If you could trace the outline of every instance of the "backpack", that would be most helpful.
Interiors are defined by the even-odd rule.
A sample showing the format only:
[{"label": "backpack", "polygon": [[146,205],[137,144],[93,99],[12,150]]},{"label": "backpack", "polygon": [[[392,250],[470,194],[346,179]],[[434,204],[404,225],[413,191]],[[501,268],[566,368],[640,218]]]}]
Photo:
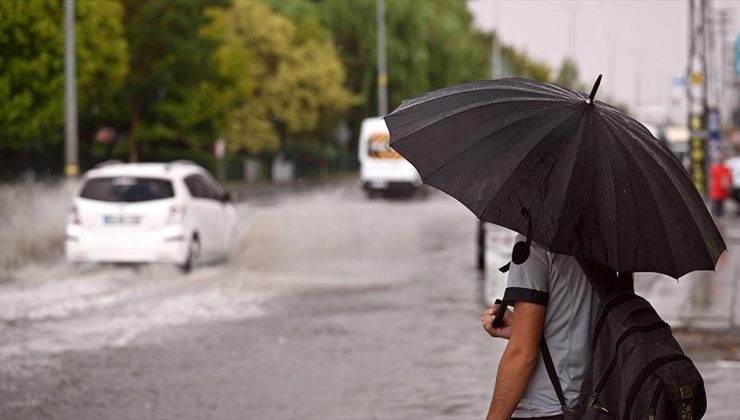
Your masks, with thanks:
[{"label": "backpack", "polygon": [[543,335],[540,346],[547,371],[563,409],[565,419],[598,420],[614,419],[627,420],[656,420],[666,419],[689,420],[701,419],[707,408],[706,394],[702,377],[691,360],[686,356],[673,336],[671,327],[662,320],[648,301],[633,292],[630,279],[629,286],[614,287],[613,279],[605,278],[579,259],[592,286],[601,299],[601,303],[592,320],[593,331],[592,388],[583,391],[590,397],[573,408],[567,407],[554,365]]}]

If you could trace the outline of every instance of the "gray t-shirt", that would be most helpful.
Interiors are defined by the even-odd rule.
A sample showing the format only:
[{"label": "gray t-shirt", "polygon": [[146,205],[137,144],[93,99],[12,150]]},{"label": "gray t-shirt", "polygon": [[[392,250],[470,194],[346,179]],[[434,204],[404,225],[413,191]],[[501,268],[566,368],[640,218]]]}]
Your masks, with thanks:
[{"label": "gray t-shirt", "polygon": [[[586,276],[576,259],[570,256],[548,252],[536,243],[532,243],[530,257],[521,265],[511,265],[504,298],[507,303],[524,301],[547,306],[544,328],[544,333],[568,406],[572,407],[582,398],[581,391],[584,383],[590,387],[591,343],[591,312],[595,310],[598,300]],[[558,415],[563,413],[546,369],[541,355],[524,395],[512,417],[525,418]],[[517,235],[516,242],[526,240],[522,235]]]}]

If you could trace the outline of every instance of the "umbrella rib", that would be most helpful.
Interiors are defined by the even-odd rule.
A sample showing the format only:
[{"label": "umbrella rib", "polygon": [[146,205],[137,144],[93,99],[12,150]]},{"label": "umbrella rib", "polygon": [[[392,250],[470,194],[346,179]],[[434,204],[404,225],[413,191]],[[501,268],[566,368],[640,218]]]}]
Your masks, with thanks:
[{"label": "umbrella rib", "polygon": [[[667,159],[679,173],[683,174],[685,179],[693,185],[693,181],[688,173],[683,167],[670,150],[660,147],[657,144],[641,141],[637,143],[642,147],[645,148],[649,147],[652,151],[657,151],[667,158]],[[636,124],[652,137],[648,129],[637,121],[622,114],[617,109],[609,109],[610,113],[604,114],[604,118],[609,118],[614,121],[618,118],[627,118]],[[663,161],[659,161],[664,168]],[[628,131],[631,129],[627,126]]]},{"label": "umbrella rib", "polygon": [[[530,84],[528,79],[514,78],[489,80],[466,83],[448,88],[444,88],[403,101],[399,107],[394,112],[399,111],[411,106],[414,106],[466,92],[470,92],[478,90],[500,90],[517,91],[543,95],[550,94],[555,95],[555,92],[567,94],[569,99],[580,100],[585,98],[580,96],[578,92],[572,91],[560,86],[550,84],[546,86],[542,86]],[[513,85],[507,85],[506,82],[515,82],[524,82],[529,88]],[[560,101],[564,100],[563,96],[554,98],[538,98],[538,100],[546,100],[548,99]]]},{"label": "umbrella rib", "polygon": [[[613,161],[607,157],[601,161],[609,166],[611,176],[604,179],[605,183],[604,190],[607,195],[610,190],[612,192],[614,199],[614,206],[607,206],[611,221],[610,226],[612,229],[612,234],[616,241],[616,246],[613,252],[614,256],[615,266],[619,265],[620,257],[620,249],[619,244],[620,240],[619,233],[619,207],[616,199],[619,195],[616,184],[614,181],[615,169]],[[605,128],[606,137],[611,144],[616,147],[615,139],[612,132]],[[599,108],[597,108],[597,115],[604,117]]]},{"label": "umbrella rib", "polygon": [[[569,174],[568,179],[568,185],[565,191],[568,191],[573,180],[573,172],[574,172],[578,157],[576,158],[571,166],[570,176]],[[585,122],[582,117],[585,110],[585,108],[577,120],[581,120],[576,129],[576,133],[580,129]],[[543,180],[547,177],[552,170],[555,165],[557,159],[553,159],[553,161],[548,169]],[[558,237],[563,224],[558,224],[557,229],[553,237],[554,238]],[[558,151],[558,158],[566,142],[563,141],[559,150]],[[582,144],[582,136],[577,146],[579,151]],[[564,208],[561,205],[560,212],[561,214]],[[531,202],[529,204],[531,207]],[[578,153],[575,155],[578,156]],[[534,198],[531,200],[534,201]]]},{"label": "umbrella rib", "polygon": [[[687,207],[679,207],[679,211],[687,226],[693,230],[702,240],[705,246],[701,248],[709,258],[709,260],[715,261],[713,256],[710,254],[709,247],[714,248],[711,243],[708,243],[709,238],[702,233],[698,226],[698,222],[695,217],[694,213]],[[658,183],[658,187],[669,196],[677,196],[681,197],[683,202],[689,203],[692,198],[683,196],[681,188],[675,184],[680,181],[670,176],[665,177],[670,181],[668,184]],[[656,145],[652,145],[641,141],[636,141],[644,149],[649,148],[653,150],[657,149],[661,151],[663,150]],[[656,160],[658,164],[663,170],[664,173],[668,174],[665,163],[660,160]],[[681,167],[679,172],[685,175],[684,183],[687,179],[693,186],[693,182]],[[627,130],[634,139],[639,140],[636,134],[628,128]],[[668,161],[674,163],[674,160],[669,158]],[[701,206],[705,206],[702,201]],[[662,208],[658,207],[662,212]]]},{"label": "umbrella rib", "polygon": [[[483,141],[489,138],[495,134],[509,127],[514,124],[523,122],[538,116],[537,114],[532,116],[511,122],[503,126],[498,130],[481,139],[456,153],[436,168],[424,176],[424,180],[425,182],[433,176],[440,170],[453,161],[462,154],[479,145]],[[545,121],[543,124],[550,122],[564,115],[566,112],[564,111]],[[517,143],[513,142],[509,147],[502,151],[502,155]],[[503,185],[509,180],[508,180],[501,184]]]},{"label": "umbrella rib", "polygon": [[[673,252],[674,247],[670,240],[668,233],[668,228],[665,224],[664,212],[662,206],[658,206],[656,195],[656,186],[651,181],[651,177],[645,170],[645,166],[639,157],[635,155],[631,149],[620,143],[617,146],[621,148],[632,158],[641,172],[650,190],[654,205],[660,215],[662,231],[665,242],[671,251],[671,255],[674,255]],[[614,122],[610,117],[605,119],[606,124],[610,129],[614,130]],[[674,273],[678,273],[679,271],[675,260],[671,257],[671,265],[672,263]],[[657,187],[667,193],[667,189],[660,184]],[[634,140],[636,137],[633,133],[628,130],[627,131]],[[635,143],[641,143],[639,140]]]},{"label": "umbrella rib", "polygon": [[[527,159],[522,159],[514,170],[512,170],[507,178],[501,185],[500,192],[503,188],[503,186],[507,184],[513,175],[524,162]],[[551,163],[542,179],[546,179],[555,166],[557,159],[552,159]],[[482,212],[481,216],[485,214],[498,196],[498,191],[491,199]],[[558,156],[560,155],[564,146],[565,142],[560,142],[560,146],[558,149]],[[530,209],[534,198],[528,203],[528,210]],[[547,121],[549,122],[555,120],[555,117]],[[564,123],[568,120],[566,119],[563,123]],[[561,126],[559,124],[556,128]],[[536,222],[533,223],[536,224]]]},{"label": "umbrella rib", "polygon": [[[626,177],[625,178],[630,187],[629,190],[632,196],[634,204],[639,202],[639,201],[632,181],[627,172],[625,172]],[[615,132],[615,128],[612,123],[608,118],[605,118],[605,126],[610,134],[612,138],[616,138]],[[636,268],[639,245],[640,241],[637,241],[638,245],[634,250],[633,259],[633,264]],[[641,233],[642,228],[641,224],[637,223],[636,225],[638,238],[641,237]],[[627,149],[619,142],[615,142],[615,147],[622,149]],[[634,161],[636,160],[633,156],[632,159]],[[667,236],[664,231],[664,236],[668,237]],[[637,269],[634,270],[638,271]]]},{"label": "umbrella rib", "polygon": [[[562,100],[552,99],[545,99],[530,97],[513,99],[509,98],[497,98],[494,100],[484,102],[482,101],[473,103],[461,108],[454,109],[454,111],[450,111],[440,114],[441,116],[432,122],[414,130],[404,133],[403,137],[407,138],[418,133],[420,131],[428,129],[453,117],[459,114],[483,107],[499,104],[521,102],[544,102],[542,101],[557,103],[563,102]],[[407,123],[403,125],[399,124],[399,128],[411,123]],[[546,108],[544,106],[533,108],[533,109]],[[525,119],[514,121],[511,124],[524,120]]]}]

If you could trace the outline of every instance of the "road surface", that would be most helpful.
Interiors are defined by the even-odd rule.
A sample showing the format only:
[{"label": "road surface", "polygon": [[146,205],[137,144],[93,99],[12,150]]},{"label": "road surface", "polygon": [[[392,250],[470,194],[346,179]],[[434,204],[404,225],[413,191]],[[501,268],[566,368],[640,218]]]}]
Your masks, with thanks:
[{"label": "road surface", "polygon": [[[245,419],[479,419],[485,415],[504,342],[487,337],[479,326],[479,313],[501,284],[496,274],[481,278],[475,271],[475,218],[458,202],[436,192],[423,199],[366,200],[353,183],[325,190],[248,202],[239,206],[241,243],[228,264],[203,267],[186,276],[167,266],[118,267],[85,265],[75,266],[56,260],[3,274],[0,289],[0,419],[158,419],[181,418]],[[740,364],[715,353],[698,362],[707,380],[711,407],[707,419],[738,419]],[[679,305],[688,294],[673,282],[679,290],[663,306]]]}]

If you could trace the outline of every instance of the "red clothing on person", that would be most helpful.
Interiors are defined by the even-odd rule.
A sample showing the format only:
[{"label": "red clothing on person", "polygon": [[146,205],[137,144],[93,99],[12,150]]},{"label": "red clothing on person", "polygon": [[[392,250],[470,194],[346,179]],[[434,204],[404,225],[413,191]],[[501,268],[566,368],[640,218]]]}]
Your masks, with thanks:
[{"label": "red clothing on person", "polygon": [[710,168],[710,182],[709,195],[710,199],[722,201],[729,197],[729,189],[730,189],[732,182],[732,177],[730,169],[722,163],[713,163]]}]

